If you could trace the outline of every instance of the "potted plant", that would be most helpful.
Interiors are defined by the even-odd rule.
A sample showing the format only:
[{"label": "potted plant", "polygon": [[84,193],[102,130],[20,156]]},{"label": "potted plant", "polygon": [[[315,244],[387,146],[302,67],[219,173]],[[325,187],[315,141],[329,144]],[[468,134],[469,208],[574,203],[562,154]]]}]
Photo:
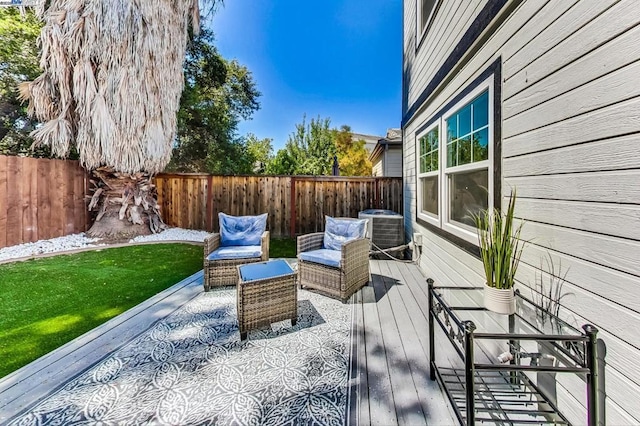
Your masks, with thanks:
[{"label": "potted plant", "polygon": [[514,212],[516,196],[515,188],[511,195],[506,213],[503,214],[495,209],[485,210],[473,216],[477,229],[481,259],[484,267],[486,282],[484,295],[485,307],[494,312],[502,314],[515,314],[514,282],[516,271],[518,267],[524,244],[520,237],[522,222],[517,226],[514,225]]}]

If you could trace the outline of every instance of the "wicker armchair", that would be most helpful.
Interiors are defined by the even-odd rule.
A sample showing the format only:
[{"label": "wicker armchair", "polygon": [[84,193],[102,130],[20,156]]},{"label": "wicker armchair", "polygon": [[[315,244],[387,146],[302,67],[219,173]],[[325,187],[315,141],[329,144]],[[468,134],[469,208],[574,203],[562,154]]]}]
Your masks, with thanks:
[{"label": "wicker armchair", "polygon": [[[298,276],[300,287],[312,288],[325,295],[339,299],[345,303],[352,294],[369,282],[369,259],[370,241],[365,238],[359,238],[342,245],[340,267],[334,267],[298,258]],[[297,254],[320,249],[323,247],[324,232],[299,236],[297,240]]]},{"label": "wicker armchair", "polygon": [[238,277],[237,266],[250,263],[265,261],[269,260],[269,231],[265,231],[261,237],[261,256],[248,258],[226,259],[207,260],[208,255],[220,247],[220,233],[215,233],[204,240],[204,290],[208,291],[213,287],[235,285],[238,283]]}]

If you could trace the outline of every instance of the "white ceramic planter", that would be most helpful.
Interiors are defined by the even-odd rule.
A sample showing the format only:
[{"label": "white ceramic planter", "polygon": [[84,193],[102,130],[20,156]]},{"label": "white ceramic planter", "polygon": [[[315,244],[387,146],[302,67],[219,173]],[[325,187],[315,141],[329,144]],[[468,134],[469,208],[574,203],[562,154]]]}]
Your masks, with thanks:
[{"label": "white ceramic planter", "polygon": [[484,301],[486,309],[496,313],[509,315],[515,313],[516,307],[515,298],[513,289],[499,289],[491,287],[485,285],[484,294]]}]

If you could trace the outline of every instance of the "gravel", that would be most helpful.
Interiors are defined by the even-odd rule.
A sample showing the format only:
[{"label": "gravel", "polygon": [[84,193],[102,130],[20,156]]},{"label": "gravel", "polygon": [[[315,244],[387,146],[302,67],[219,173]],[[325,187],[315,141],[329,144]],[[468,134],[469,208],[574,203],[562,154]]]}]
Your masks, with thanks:
[{"label": "gravel", "polygon": [[162,232],[145,236],[140,236],[131,240],[131,242],[163,241],[169,241],[173,240],[180,241],[188,241],[203,242],[206,237],[211,234],[205,231],[190,230],[179,228],[168,228]]},{"label": "gravel", "polygon": [[[6,247],[0,249],[0,262],[12,259],[31,257],[48,253],[67,251],[86,247],[99,246],[104,246],[107,244],[99,243],[99,239],[94,239],[86,237],[84,233],[80,233],[29,243]],[[139,236],[129,242],[164,241],[190,241],[203,242],[204,238],[210,234],[205,231],[188,230],[179,228],[170,228],[160,233],[147,236]]]}]

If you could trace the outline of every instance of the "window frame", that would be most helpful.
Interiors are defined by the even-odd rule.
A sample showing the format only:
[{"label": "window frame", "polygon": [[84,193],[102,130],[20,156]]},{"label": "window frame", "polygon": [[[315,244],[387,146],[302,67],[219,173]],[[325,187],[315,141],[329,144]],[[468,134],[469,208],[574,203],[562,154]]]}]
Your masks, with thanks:
[{"label": "window frame", "polygon": [[427,33],[442,0],[434,0],[434,2],[426,22],[422,22],[422,8],[423,0],[416,0],[416,50],[418,50],[426,33]]},{"label": "window frame", "polygon": [[493,199],[494,189],[494,175],[493,170],[494,156],[493,129],[494,125],[493,102],[493,79],[489,78],[481,83],[451,108],[443,114],[442,119],[443,124],[463,107],[469,104],[477,97],[481,95],[484,91],[488,91],[488,102],[487,106],[488,122],[488,159],[473,163],[450,167],[445,163],[443,169],[443,176],[441,184],[443,195],[447,199],[442,202],[442,215],[443,219],[441,223],[442,229],[468,241],[473,243],[477,243],[477,235],[476,228],[454,221],[450,219],[450,197],[451,187],[450,176],[459,172],[477,171],[486,169],[488,173],[488,191],[487,206],[491,207]]},{"label": "window frame", "polygon": [[[496,192],[497,188],[496,179],[500,171],[496,169],[496,152],[501,151],[496,146],[496,137],[499,144],[499,131],[496,131],[496,89],[495,74],[492,74],[458,95],[457,99],[432,117],[416,134],[415,146],[416,150],[415,160],[417,182],[416,195],[416,220],[423,225],[429,224],[435,229],[443,231],[445,235],[451,235],[477,247],[478,241],[476,229],[470,226],[450,219],[450,209],[451,176],[457,173],[480,170],[487,170],[488,176],[488,195],[487,204],[490,208],[495,206]],[[488,159],[472,163],[454,166],[447,166],[447,120],[486,91],[488,92],[487,114],[488,126]],[[428,174],[419,173],[420,152],[419,139],[438,126],[439,128],[438,195],[438,216],[436,220],[429,212],[422,211],[422,183],[420,178]]]},{"label": "window frame", "polygon": [[[436,226],[440,226],[441,220],[441,176],[442,144],[441,145],[442,133],[440,124],[440,120],[437,120],[423,131],[416,135],[416,147],[418,153],[416,156],[416,172],[418,183],[417,199],[416,210],[422,219],[431,223]],[[422,173],[420,171],[420,163],[422,155],[419,144],[422,137],[427,135],[436,128],[438,129],[438,170]],[[431,177],[433,176],[437,176],[438,184],[438,197],[437,201],[438,205],[438,214],[434,215],[433,213],[422,210],[422,196],[423,192],[421,179],[427,177]]]}]

